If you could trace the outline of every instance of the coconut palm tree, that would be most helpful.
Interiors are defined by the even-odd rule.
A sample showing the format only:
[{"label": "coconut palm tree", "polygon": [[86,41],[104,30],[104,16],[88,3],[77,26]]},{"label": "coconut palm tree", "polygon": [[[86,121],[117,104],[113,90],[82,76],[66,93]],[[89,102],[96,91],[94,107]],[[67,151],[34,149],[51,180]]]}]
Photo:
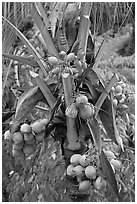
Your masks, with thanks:
[{"label": "coconut palm tree", "polygon": [[[91,156],[93,165],[97,167],[99,174],[106,177],[108,183],[112,188],[113,194],[110,199],[108,194],[103,194],[103,200],[121,201],[115,176],[110,164],[106,157],[102,148],[102,136],[101,129],[105,131],[111,141],[119,145],[123,150],[123,143],[118,141],[120,141],[115,122],[113,107],[111,100],[108,95],[112,88],[118,81],[116,73],[113,75],[108,84],[104,84],[95,71],[98,66],[103,53],[105,38],[96,53],[95,51],[95,42],[96,36],[110,30],[118,29],[127,22],[131,22],[132,16],[132,3],[113,3],[77,2],[73,3],[69,2],[3,2],[2,7],[2,18],[3,84],[3,122],[8,121],[12,117],[11,123],[9,124],[11,140],[7,143],[9,152],[14,158],[14,165],[11,179],[8,187],[4,187],[4,192],[8,191],[8,201],[20,202],[47,201],[53,202],[64,201],[83,201],[102,200],[101,193],[98,198],[95,190],[95,196],[88,191],[80,192],[80,184],[81,178],[70,178],[66,173],[66,169],[70,163],[70,159],[73,154],[87,154]],[[20,129],[24,123],[30,128],[30,132],[24,132]],[[17,143],[18,138],[23,138],[23,142],[22,146]],[[25,139],[28,135],[32,137],[30,143]],[[98,120],[98,115],[103,126],[102,129]],[[46,124],[41,122],[46,117]],[[36,129],[33,124],[38,125]],[[20,172],[18,166],[22,167]],[[93,148],[88,147],[92,144]],[[37,132],[40,128],[40,134]]]}]

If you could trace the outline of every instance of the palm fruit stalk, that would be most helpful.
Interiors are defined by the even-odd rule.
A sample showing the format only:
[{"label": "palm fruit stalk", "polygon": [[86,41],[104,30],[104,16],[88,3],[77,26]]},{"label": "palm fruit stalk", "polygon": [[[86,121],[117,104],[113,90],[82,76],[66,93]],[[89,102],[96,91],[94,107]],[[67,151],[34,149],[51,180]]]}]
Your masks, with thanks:
[{"label": "palm fruit stalk", "polygon": [[[72,150],[72,151],[80,149],[80,143],[78,138],[78,134],[76,129],[75,118],[72,118],[67,116],[67,143],[68,141],[67,149]],[[70,106],[70,105],[73,101],[73,79],[71,73],[67,70],[62,73],[62,79],[64,91],[65,100],[66,108]]]}]

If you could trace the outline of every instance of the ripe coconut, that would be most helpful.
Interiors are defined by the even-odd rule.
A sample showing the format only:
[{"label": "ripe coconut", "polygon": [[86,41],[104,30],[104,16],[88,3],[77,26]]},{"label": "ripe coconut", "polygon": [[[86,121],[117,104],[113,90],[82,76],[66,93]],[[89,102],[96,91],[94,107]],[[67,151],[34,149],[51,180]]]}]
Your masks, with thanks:
[{"label": "ripe coconut", "polygon": [[34,135],[32,133],[26,134],[25,132],[24,137],[25,142],[26,141],[30,140],[34,138]]},{"label": "ripe coconut", "polygon": [[49,119],[47,118],[43,118],[45,119],[41,119],[40,122],[45,126],[49,123]]},{"label": "ripe coconut", "polygon": [[86,104],[82,107],[79,108],[79,114],[81,118],[85,120],[88,119],[94,115],[95,111],[94,106],[92,104],[88,103]]},{"label": "ripe coconut", "polygon": [[15,132],[12,136],[12,141],[13,139],[14,143],[19,143],[23,142],[23,134],[20,132]]},{"label": "ripe coconut", "polygon": [[91,179],[95,179],[97,174],[96,169],[94,166],[90,166],[90,165],[86,167],[85,170],[85,174],[87,178]]},{"label": "ripe coconut", "polygon": [[89,180],[84,180],[80,182],[79,185],[79,191],[84,192],[88,192],[90,189],[91,185]]},{"label": "ripe coconut", "polygon": [[67,55],[65,51],[60,51],[59,55],[62,60],[64,60]]},{"label": "ripe coconut", "polygon": [[78,165],[74,167],[73,170],[75,174],[76,176],[77,174],[77,176],[82,174],[84,172],[84,168],[80,165]]},{"label": "ripe coconut", "polygon": [[50,57],[48,57],[48,62],[53,66],[59,65],[58,64],[58,59],[56,57],[52,56]]},{"label": "ripe coconut", "polygon": [[72,155],[70,159],[70,163],[74,165],[75,166],[79,164],[79,159],[81,156],[81,154],[76,154]]},{"label": "ripe coconut", "polygon": [[118,84],[115,88],[115,91],[118,93],[122,93],[122,87],[119,85]]},{"label": "ripe coconut", "polygon": [[87,96],[86,96],[82,94],[80,94],[76,99],[76,106],[79,107],[88,103],[88,99]]},{"label": "ripe coconut", "polygon": [[118,100],[117,99],[113,99],[112,101],[114,108],[117,108],[118,102]]},{"label": "ripe coconut", "polygon": [[89,156],[85,155],[83,155],[79,158],[79,162],[81,166],[85,167],[89,165],[90,164],[90,160]]},{"label": "ripe coconut", "polygon": [[67,171],[66,171],[68,176],[73,176],[71,177],[75,176],[75,174],[73,170],[74,168],[73,164],[71,164],[67,167]]},{"label": "ripe coconut", "polygon": [[43,124],[44,123],[39,122],[41,121],[37,121],[33,123],[32,126],[32,131],[36,134],[37,134],[41,133],[44,129],[45,128]]},{"label": "ripe coconut", "polygon": [[114,166],[115,170],[120,170],[122,166],[122,165],[121,161],[114,159],[113,159],[109,162]]},{"label": "ripe coconut", "polygon": [[94,184],[94,187],[98,190],[104,190],[106,186],[106,182],[105,179],[100,176],[96,179],[96,180]]},{"label": "ripe coconut", "polygon": [[66,56],[65,61],[68,62],[72,62],[75,58],[75,54],[74,53],[70,53]]},{"label": "ripe coconut", "polygon": [[22,133],[27,133],[28,135],[31,131],[31,129],[30,125],[29,125],[25,123],[23,125],[22,123],[20,130]]},{"label": "ripe coconut", "polygon": [[116,158],[115,154],[111,151],[107,150],[105,151],[104,152],[107,158],[112,159]]},{"label": "ripe coconut", "polygon": [[11,140],[12,139],[11,135],[10,130],[7,130],[4,134],[4,139],[7,140]]}]

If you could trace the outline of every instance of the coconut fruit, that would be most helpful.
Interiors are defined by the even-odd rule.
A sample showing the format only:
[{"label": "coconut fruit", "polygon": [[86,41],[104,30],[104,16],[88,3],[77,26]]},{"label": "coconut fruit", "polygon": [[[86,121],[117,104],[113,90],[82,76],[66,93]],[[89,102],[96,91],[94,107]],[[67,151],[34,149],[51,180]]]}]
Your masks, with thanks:
[{"label": "coconut fruit", "polygon": [[65,57],[66,62],[72,62],[75,58],[75,54],[73,53],[69,53],[66,57],[66,59]]},{"label": "coconut fruit", "polygon": [[41,121],[37,121],[33,123],[32,126],[32,131],[36,134],[37,134],[41,133],[44,129],[45,128],[43,124],[44,123],[39,122]]},{"label": "coconut fruit", "polygon": [[57,67],[53,69],[52,69],[51,73],[57,75],[59,74],[60,70],[60,69],[61,68]]},{"label": "coconut fruit", "polygon": [[111,151],[107,150],[105,151],[104,152],[107,158],[112,159],[116,158],[115,154]]},{"label": "coconut fruit", "polygon": [[10,130],[7,130],[4,134],[4,139],[7,140],[11,140],[12,139],[11,135]]},{"label": "coconut fruit", "polygon": [[112,92],[115,92],[115,87],[113,87],[111,88]]},{"label": "coconut fruit", "polygon": [[79,158],[79,162],[81,166],[85,167],[89,165],[90,163],[90,159],[87,155],[83,155]]},{"label": "coconut fruit", "polygon": [[84,168],[80,165],[78,165],[74,167],[73,170],[75,174],[76,176],[77,174],[77,176],[82,174],[84,172]]},{"label": "coconut fruit", "polygon": [[12,141],[13,139],[14,143],[19,143],[23,142],[23,134],[20,132],[15,132],[12,136]]},{"label": "coconut fruit", "polygon": [[79,107],[82,105],[84,105],[88,103],[88,99],[87,96],[80,94],[76,99],[76,106]]},{"label": "coconut fruit", "polygon": [[79,75],[79,73],[77,73],[73,75],[74,79],[77,79]]},{"label": "coconut fruit", "polygon": [[122,88],[126,88],[126,83],[122,82],[124,81],[119,81],[118,83]]},{"label": "coconut fruit", "polygon": [[95,112],[94,107],[92,104],[88,103],[83,106],[84,107],[79,108],[79,116],[83,119],[85,120],[88,119],[93,116]]},{"label": "coconut fruit", "polygon": [[58,64],[58,59],[56,57],[52,56],[50,57],[48,57],[48,62],[53,66],[59,65]]},{"label": "coconut fruit", "polygon": [[64,60],[67,55],[65,51],[60,51],[59,55],[62,60]]},{"label": "coconut fruit", "polygon": [[96,180],[94,184],[94,187],[98,190],[104,190],[106,186],[106,182],[105,179],[100,176],[96,179]]},{"label": "coconut fruit", "polygon": [[68,108],[67,106],[65,113],[67,117],[76,118],[78,113],[78,111],[76,107],[75,103],[72,103]]},{"label": "coconut fruit", "polygon": [[24,134],[24,140],[26,141],[30,140],[34,138],[34,136],[31,132],[30,134]]},{"label": "coconut fruit", "polygon": [[25,124],[22,124],[20,130],[22,133],[26,133],[29,134],[31,131],[31,129],[30,125],[26,124],[28,123],[23,123]]},{"label": "coconut fruit", "polygon": [[75,174],[73,170],[74,168],[73,164],[70,164],[67,168],[67,170],[66,171],[68,176],[73,176],[71,177],[75,176]]},{"label": "coconut fruit", "polygon": [[45,126],[49,123],[49,119],[47,118],[43,118],[45,119],[41,119],[40,122]]},{"label": "coconut fruit", "polygon": [[112,101],[114,108],[117,108],[118,102],[118,100],[117,99],[113,99]]},{"label": "coconut fruit", "polygon": [[90,165],[86,167],[85,170],[85,174],[87,178],[91,179],[95,179],[97,174],[96,169],[94,166],[90,166]]},{"label": "coconut fruit", "polygon": [[125,104],[122,104],[121,107],[123,110],[127,110],[128,108],[129,107]]},{"label": "coconut fruit", "polygon": [[80,182],[79,185],[79,191],[84,192],[88,192],[90,189],[91,185],[89,180],[84,180]]},{"label": "coconut fruit", "polygon": [[114,166],[115,170],[120,170],[122,166],[122,164],[119,160],[113,159],[109,162]]},{"label": "coconut fruit", "polygon": [[115,91],[118,93],[122,93],[122,87],[119,85],[118,84],[115,88]]},{"label": "coconut fruit", "polygon": [[120,99],[119,102],[121,104],[123,104],[125,101],[126,100],[122,97],[121,101]]},{"label": "coconut fruit", "polygon": [[70,159],[70,163],[74,165],[75,166],[79,164],[79,159],[81,156],[81,154],[76,154],[72,155]]}]

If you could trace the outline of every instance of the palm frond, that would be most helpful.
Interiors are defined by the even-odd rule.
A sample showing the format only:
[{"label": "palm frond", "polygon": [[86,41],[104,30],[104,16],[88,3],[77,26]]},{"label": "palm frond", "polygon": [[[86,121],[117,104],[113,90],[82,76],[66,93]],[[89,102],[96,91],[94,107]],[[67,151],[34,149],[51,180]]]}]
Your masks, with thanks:
[{"label": "palm frond", "polygon": [[37,9],[33,3],[32,6],[31,13],[34,20],[36,24],[39,29],[42,36],[47,46],[47,48],[50,54],[54,56],[58,57],[58,52],[55,47],[51,37],[49,34],[49,33],[43,21],[42,20],[40,15]]},{"label": "palm frond", "polygon": [[[79,50],[78,54],[82,52],[86,53],[87,45],[87,41],[89,33],[89,27],[90,23],[89,19],[92,6],[92,3],[83,3],[82,8],[82,14],[79,27],[78,36],[79,46],[78,50]],[[86,56],[83,56],[83,60],[81,61],[85,61],[84,58]]]},{"label": "palm frond", "polygon": [[38,63],[43,72],[46,77],[47,75],[46,67],[47,67],[43,59],[42,59],[40,55],[36,50],[31,44],[25,36],[11,23],[3,17],[3,18],[9,27],[20,39],[26,46],[31,54],[33,55],[35,59]]}]

